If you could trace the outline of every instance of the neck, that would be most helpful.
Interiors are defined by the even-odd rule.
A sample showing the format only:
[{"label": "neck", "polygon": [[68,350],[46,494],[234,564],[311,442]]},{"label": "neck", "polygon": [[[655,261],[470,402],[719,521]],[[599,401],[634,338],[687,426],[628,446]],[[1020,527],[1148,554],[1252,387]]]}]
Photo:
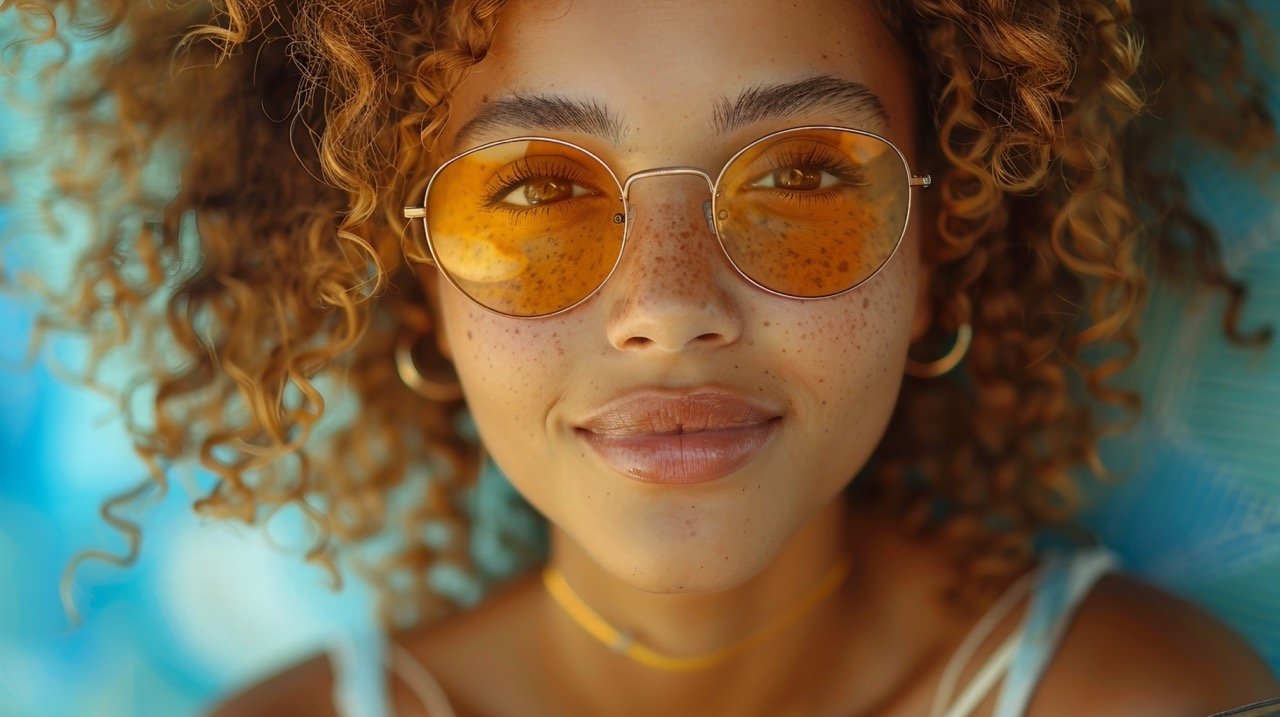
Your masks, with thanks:
[{"label": "neck", "polygon": [[843,560],[852,560],[854,569],[841,587],[762,643],[717,666],[686,673],[663,672],[612,653],[548,599],[556,645],[569,653],[559,664],[582,666],[589,692],[599,692],[616,704],[618,695],[637,690],[654,699],[666,691],[670,702],[680,702],[682,689],[705,702],[708,688],[718,686],[742,701],[761,698],[758,692],[775,683],[778,690],[794,689],[793,676],[813,663],[813,654],[820,644],[837,639],[851,605],[858,600],[862,573],[850,521],[854,520],[845,500],[838,496],[804,525],[759,572],[739,584],[715,591],[656,593],[638,589],[605,570],[563,532],[553,528],[550,563],[587,605],[615,628],[629,634],[650,649],[673,657],[694,657],[710,654],[747,639],[797,607]]}]

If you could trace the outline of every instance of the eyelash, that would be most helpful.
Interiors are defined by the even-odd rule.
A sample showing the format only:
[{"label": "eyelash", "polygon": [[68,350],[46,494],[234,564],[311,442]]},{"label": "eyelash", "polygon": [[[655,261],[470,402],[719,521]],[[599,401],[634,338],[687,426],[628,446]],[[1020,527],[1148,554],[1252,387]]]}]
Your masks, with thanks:
[{"label": "eyelash", "polygon": [[530,179],[542,177],[552,177],[595,189],[580,172],[557,170],[551,171],[542,171],[532,166],[528,159],[521,159],[505,168],[490,180],[485,190],[485,203],[488,208],[524,214],[532,211],[545,210],[550,207],[518,207],[504,206],[501,200]]},{"label": "eyelash", "polygon": [[[811,147],[804,150],[792,150],[779,156],[770,158],[769,173],[788,168],[810,168],[829,173],[849,185],[858,185],[867,183],[861,167],[839,158],[819,147]],[[813,195],[812,191],[803,194]]]}]

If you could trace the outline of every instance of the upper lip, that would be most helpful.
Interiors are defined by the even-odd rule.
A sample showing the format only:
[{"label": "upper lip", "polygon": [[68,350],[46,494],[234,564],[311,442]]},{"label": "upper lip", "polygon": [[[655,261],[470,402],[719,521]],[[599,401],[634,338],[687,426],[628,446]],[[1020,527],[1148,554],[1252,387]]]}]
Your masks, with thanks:
[{"label": "upper lip", "polygon": [[741,394],[725,390],[704,388],[688,391],[675,391],[660,389],[643,390],[627,394],[606,403],[578,426],[582,429],[601,436],[622,436],[691,433],[758,425],[780,417],[781,412]]}]

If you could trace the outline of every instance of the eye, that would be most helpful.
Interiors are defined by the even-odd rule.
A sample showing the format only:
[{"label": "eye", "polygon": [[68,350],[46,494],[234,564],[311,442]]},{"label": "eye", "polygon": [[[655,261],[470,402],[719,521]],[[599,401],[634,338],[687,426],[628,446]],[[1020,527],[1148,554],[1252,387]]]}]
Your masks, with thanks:
[{"label": "eye", "polygon": [[594,194],[590,189],[569,179],[560,177],[541,176],[526,179],[498,200],[501,203],[521,207],[533,207],[551,204],[572,198]]},{"label": "eye", "polygon": [[816,167],[802,166],[792,166],[779,168],[765,175],[751,186],[758,188],[771,188],[792,191],[812,191],[831,188],[845,182],[840,177]]}]

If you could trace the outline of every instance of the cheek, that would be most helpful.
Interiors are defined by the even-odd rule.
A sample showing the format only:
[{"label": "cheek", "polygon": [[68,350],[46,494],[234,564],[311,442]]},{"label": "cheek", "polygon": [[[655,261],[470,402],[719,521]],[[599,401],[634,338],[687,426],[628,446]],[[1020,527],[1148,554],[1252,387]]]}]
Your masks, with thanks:
[{"label": "cheek", "polygon": [[498,316],[476,306],[450,288],[446,288],[442,300],[444,322],[456,369],[467,393],[469,403],[483,399],[492,392],[517,391],[509,397],[514,401],[547,382],[547,377],[560,370],[561,361],[555,360],[566,352],[560,334],[546,320],[534,321]]},{"label": "cheek", "polygon": [[549,417],[573,379],[574,360],[571,354],[584,321],[574,313],[539,320],[519,319],[497,315],[478,307],[451,287],[445,286],[440,301],[444,326],[470,413],[489,451],[509,475],[530,460],[545,458],[545,430]]},{"label": "cheek", "polygon": [[800,388],[798,410],[813,418],[807,425],[818,427],[822,432],[839,432],[857,427],[875,434],[877,424],[886,423],[895,405],[905,363],[915,305],[918,274],[914,253],[905,246],[875,277],[848,294],[836,298],[796,304],[790,322],[773,322],[768,326],[779,362],[780,378]]},{"label": "cheek", "polygon": [[918,276],[914,253],[904,246],[878,273],[856,289],[843,296],[801,304],[804,331],[801,335],[787,337],[798,349],[812,352],[814,362],[851,368],[856,366],[886,370],[896,370],[902,367],[893,365],[908,343],[915,306]]}]

